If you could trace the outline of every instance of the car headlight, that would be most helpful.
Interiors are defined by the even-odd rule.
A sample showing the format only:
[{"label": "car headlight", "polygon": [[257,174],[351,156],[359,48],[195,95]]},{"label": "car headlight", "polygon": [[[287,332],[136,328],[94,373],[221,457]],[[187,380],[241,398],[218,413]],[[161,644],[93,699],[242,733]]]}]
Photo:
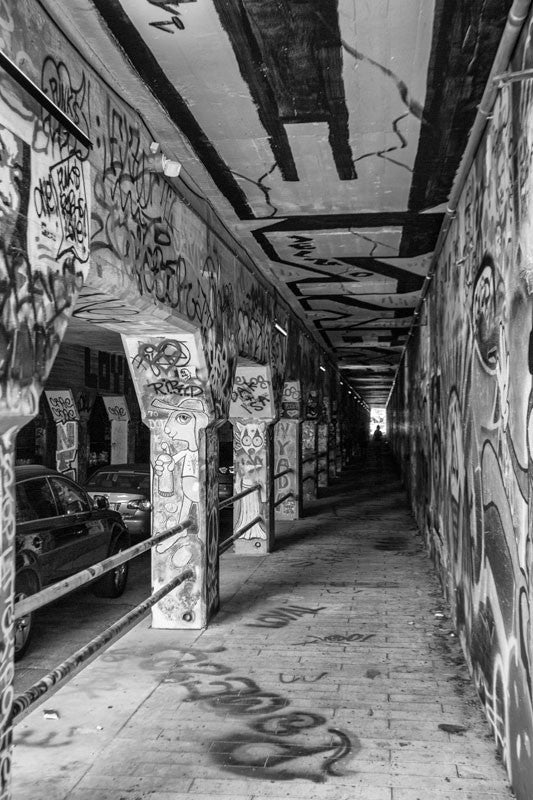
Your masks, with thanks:
[{"label": "car headlight", "polygon": [[133,500],[127,503],[127,509],[137,510],[148,511],[152,508],[150,500],[142,499],[144,500]]}]

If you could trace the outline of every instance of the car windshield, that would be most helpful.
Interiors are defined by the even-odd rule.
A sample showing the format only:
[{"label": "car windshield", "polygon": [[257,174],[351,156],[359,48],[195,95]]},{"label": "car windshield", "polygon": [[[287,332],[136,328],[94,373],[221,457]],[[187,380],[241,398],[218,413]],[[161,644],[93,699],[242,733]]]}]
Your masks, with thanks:
[{"label": "car windshield", "polygon": [[131,471],[106,470],[95,473],[86,483],[86,487],[89,491],[97,489],[101,491],[132,493],[140,493],[149,494],[150,486],[150,479],[148,474]]}]

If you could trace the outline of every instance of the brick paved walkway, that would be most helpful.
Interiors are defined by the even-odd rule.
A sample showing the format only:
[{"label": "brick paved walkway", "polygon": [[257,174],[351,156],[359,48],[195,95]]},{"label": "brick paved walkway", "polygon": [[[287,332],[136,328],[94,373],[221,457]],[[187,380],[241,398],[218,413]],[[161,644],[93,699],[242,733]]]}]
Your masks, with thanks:
[{"label": "brick paved walkway", "polygon": [[[302,521],[278,525],[276,552],[260,559],[226,554],[221,562],[222,610],[210,628],[202,633],[156,631],[141,623],[17,727],[14,763],[14,800],[213,800],[278,800],[289,798],[348,800],[501,800],[512,797],[443,606],[438,585],[413,524],[401,486],[388,459],[379,473],[373,465],[348,472],[315,503]],[[42,708],[57,710],[60,719],[46,719]]]}]

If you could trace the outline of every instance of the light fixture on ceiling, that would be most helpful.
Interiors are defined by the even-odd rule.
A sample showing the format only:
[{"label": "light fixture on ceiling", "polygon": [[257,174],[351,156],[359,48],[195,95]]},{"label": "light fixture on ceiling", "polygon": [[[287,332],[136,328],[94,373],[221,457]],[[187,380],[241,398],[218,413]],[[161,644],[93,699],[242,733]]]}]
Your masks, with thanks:
[{"label": "light fixture on ceiling", "polygon": [[275,321],[274,326],[281,334],[287,337],[289,335],[288,334],[287,330],[280,325],[277,321]]},{"label": "light fixture on ceiling", "polygon": [[319,368],[322,372],[326,372],[326,370],[324,366],[320,365]]},{"label": "light fixture on ceiling", "polygon": [[152,142],[150,146],[151,155],[148,159],[148,167],[149,171],[154,172],[161,173],[168,177],[177,178],[180,173],[183,165],[178,161],[173,161],[165,156],[160,149],[160,145],[156,142]]}]

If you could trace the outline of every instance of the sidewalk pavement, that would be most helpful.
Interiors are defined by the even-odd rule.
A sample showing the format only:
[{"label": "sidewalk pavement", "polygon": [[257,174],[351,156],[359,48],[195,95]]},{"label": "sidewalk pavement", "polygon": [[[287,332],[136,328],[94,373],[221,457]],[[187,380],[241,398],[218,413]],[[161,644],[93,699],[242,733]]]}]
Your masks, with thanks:
[{"label": "sidewalk pavement", "polygon": [[348,800],[501,800],[513,797],[441,598],[441,593],[391,461],[384,454],[380,471],[372,462],[350,470],[309,507],[303,520],[277,525],[275,553],[258,558],[225,554],[221,560],[221,611],[206,631],[153,631],[145,619],[15,728],[13,800],[279,800],[289,798]]}]

